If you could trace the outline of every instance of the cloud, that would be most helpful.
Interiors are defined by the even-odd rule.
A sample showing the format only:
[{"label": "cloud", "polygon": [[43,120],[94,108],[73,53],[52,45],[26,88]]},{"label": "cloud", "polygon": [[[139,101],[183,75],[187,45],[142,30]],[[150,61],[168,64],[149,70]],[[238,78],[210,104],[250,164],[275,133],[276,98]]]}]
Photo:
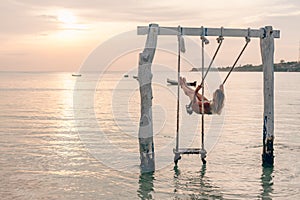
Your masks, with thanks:
[{"label": "cloud", "polygon": [[46,0],[42,1],[36,0],[15,0],[19,6],[30,8],[34,10],[57,9],[59,8],[70,9],[79,13],[82,14],[82,17],[90,20],[117,21],[129,21],[142,22],[146,20],[167,21],[175,22],[176,21],[192,20],[197,19],[201,23],[205,20],[209,20],[210,16],[214,18],[214,16],[222,11],[224,15],[219,17],[227,18],[226,16],[232,16],[234,12],[236,16],[239,10],[246,7],[253,7],[254,4],[259,7],[261,3],[256,2],[258,1],[241,2],[237,0],[229,0],[225,1],[215,0],[211,0],[208,2],[200,2],[197,0],[160,1],[156,0],[149,1],[141,0],[127,0],[121,2],[117,0],[80,0],[74,1]]},{"label": "cloud", "polygon": [[57,29],[57,25],[50,20],[49,21],[49,17],[41,16],[36,16],[30,12],[34,10],[28,6],[19,5],[7,0],[3,0],[5,1],[0,4],[0,10],[1,10],[0,14],[1,34],[28,34],[50,30]]},{"label": "cloud", "polygon": [[[7,62],[13,63],[21,57],[16,54],[14,59],[8,59],[7,57],[13,57],[13,53],[18,52],[24,53],[33,52],[24,59],[24,62],[34,58],[35,54],[43,49],[45,59],[49,57],[49,44],[52,46],[53,52],[61,52],[62,46],[67,49],[66,45],[79,45],[82,43],[94,45],[95,43],[108,38],[113,34],[117,34],[125,30],[134,28],[138,25],[147,25],[150,23],[157,23],[162,26],[177,26],[177,25],[198,27],[202,26],[211,27],[218,27],[220,26],[236,28],[258,28],[267,25],[273,25],[274,28],[281,30],[282,38],[277,40],[279,45],[283,45],[287,44],[294,45],[293,49],[284,50],[283,46],[277,48],[278,55],[280,54],[282,59],[290,60],[291,56],[289,52],[298,51],[298,43],[293,42],[299,39],[299,31],[300,4],[300,0],[277,0],[269,1],[253,0],[249,1],[231,0],[211,0],[206,2],[197,0],[154,0],[150,1],[142,0],[67,0],[1,0],[0,9],[0,38],[3,44],[0,51],[4,53],[12,53],[6,55]],[[69,11],[75,15],[77,19],[76,24],[68,26],[58,19],[58,14],[60,10],[65,10]],[[64,52],[72,52],[76,48],[73,47]],[[49,65],[54,62],[49,60]],[[45,63],[43,59],[42,64]]]},{"label": "cloud", "polygon": [[75,26],[73,28],[69,27],[64,28],[59,20],[57,15],[53,14],[56,10],[64,8],[48,6],[53,4],[43,0],[44,4],[34,4],[34,1],[30,1],[30,3],[20,2],[19,1],[3,0],[0,5],[0,25],[1,23],[0,34],[3,35],[26,35],[30,34],[39,35],[46,35],[50,32],[67,29],[65,30],[85,30],[84,26],[79,23]]},{"label": "cloud", "polygon": [[[87,27],[84,25],[94,24],[94,27],[103,22],[124,22],[140,24],[155,22],[162,24],[175,25],[181,24],[186,25],[194,24],[199,26],[206,25],[239,26],[242,24],[252,23],[260,21],[266,16],[298,16],[299,12],[299,1],[294,0],[288,1],[284,0],[280,0],[269,2],[255,0],[243,2],[236,0],[229,0],[225,1],[217,0],[212,0],[208,2],[200,2],[197,0],[160,1],[156,0],[149,1],[141,0],[128,0],[124,1],[110,0],[79,0],[75,1],[47,0],[39,1],[41,0],[2,0],[0,7],[0,23],[2,24],[1,33],[18,34],[27,34],[31,33],[38,34],[46,34],[53,31],[61,30],[62,27],[55,14],[55,10],[64,9],[72,10],[78,17],[79,23],[82,24],[73,30],[84,30],[79,27]],[[10,19],[9,21],[4,19]]]}]

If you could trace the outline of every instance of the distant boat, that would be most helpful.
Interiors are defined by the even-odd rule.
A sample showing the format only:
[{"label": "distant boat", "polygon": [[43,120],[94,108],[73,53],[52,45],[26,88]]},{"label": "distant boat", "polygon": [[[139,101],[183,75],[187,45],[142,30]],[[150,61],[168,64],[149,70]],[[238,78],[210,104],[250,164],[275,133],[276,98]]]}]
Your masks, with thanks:
[{"label": "distant boat", "polygon": [[193,67],[190,71],[192,72],[196,72],[201,71],[201,70],[202,69]]},{"label": "distant boat", "polygon": [[133,78],[137,80],[138,80],[138,76],[134,75],[133,74]]},{"label": "distant boat", "polygon": [[[167,79],[167,83],[171,84],[172,85],[178,85],[178,81],[176,80],[172,80],[168,78]],[[187,82],[187,85],[190,86],[194,86],[195,87],[197,83],[197,81],[193,81],[195,82]]]},{"label": "distant boat", "polygon": [[124,76],[125,78],[129,77],[129,75],[125,74]]},{"label": "distant boat", "polygon": [[83,75],[79,74],[72,74],[72,76],[77,77],[81,77]]},{"label": "distant boat", "polygon": [[171,84],[172,85],[178,85],[178,81],[172,80],[168,78],[167,79],[167,83]]}]

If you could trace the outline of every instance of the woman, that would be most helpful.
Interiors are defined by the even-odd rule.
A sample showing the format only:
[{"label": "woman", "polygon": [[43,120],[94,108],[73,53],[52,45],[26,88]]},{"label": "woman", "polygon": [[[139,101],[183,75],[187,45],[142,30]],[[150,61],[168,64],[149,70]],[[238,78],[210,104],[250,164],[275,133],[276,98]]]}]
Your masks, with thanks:
[{"label": "woman", "polygon": [[[221,84],[219,88],[213,94],[213,98],[210,102],[206,97],[203,97],[204,103],[204,113],[207,114],[221,114],[222,109],[224,105],[224,100],[225,98],[223,84]],[[203,113],[202,112],[202,95],[197,92],[203,87],[200,85],[198,86],[195,91],[189,87],[188,86],[185,78],[180,77],[180,83],[181,87],[186,95],[190,98],[191,102],[190,107],[191,105],[192,111],[193,111],[199,114]]]}]

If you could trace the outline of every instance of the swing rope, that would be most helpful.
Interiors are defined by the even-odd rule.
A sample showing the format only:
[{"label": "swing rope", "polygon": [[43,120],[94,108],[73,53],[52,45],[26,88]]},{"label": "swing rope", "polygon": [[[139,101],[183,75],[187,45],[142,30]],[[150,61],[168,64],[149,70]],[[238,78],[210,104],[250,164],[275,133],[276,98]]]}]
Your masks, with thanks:
[{"label": "swing rope", "polygon": [[228,78],[231,73],[239,60],[244,51],[249,43],[251,41],[249,36],[245,37],[246,42],[243,48],[235,61],[229,72],[224,80],[222,84],[224,85]]},{"label": "swing rope", "polygon": [[[202,97],[201,102],[202,100],[201,106],[202,114],[201,119],[202,123],[201,132],[201,158],[204,164],[204,159],[206,156],[206,152],[204,146],[204,87],[202,87]],[[208,44],[208,40],[203,36],[201,36],[202,44],[202,74],[202,81],[200,86],[202,85],[205,77],[204,74],[204,45],[207,44]],[[194,98],[196,98],[196,94],[195,93]],[[203,26],[202,29],[203,30]],[[201,32],[203,33],[203,31]],[[207,71],[208,73],[208,70]]]},{"label": "swing rope", "polygon": [[[217,41],[219,44],[217,48],[209,65],[204,76],[202,78],[201,84],[198,86],[202,87],[206,77],[207,76],[210,69],[217,55],[222,44],[224,39],[222,35],[223,29],[223,27],[221,27],[221,34],[217,39]],[[189,114],[193,114],[191,113],[193,112],[191,108],[193,101],[191,101],[190,104],[186,105],[186,109]],[[207,44],[208,44],[209,41],[204,37],[202,36],[201,35],[201,39],[205,40],[204,43]],[[196,92],[195,91],[194,99],[195,101],[196,96]]]},{"label": "swing rope", "polygon": [[219,44],[215,52],[211,61],[205,74],[202,78],[201,84],[200,84],[202,87],[202,83],[203,84],[206,77],[216,57],[216,55],[217,55],[222,44],[224,39],[223,36],[219,36],[217,39],[217,40]]},{"label": "swing rope", "polygon": [[[182,36],[182,29],[179,25],[178,28],[178,36],[177,34],[178,40],[178,67],[177,72],[178,78],[177,76],[178,82],[178,83],[180,82],[181,60],[181,52],[185,53],[185,49],[184,40]],[[176,152],[178,152],[179,144],[179,119],[180,99],[180,84],[178,84],[177,91],[177,115],[176,119],[177,119],[176,125],[177,123],[176,130]]]},{"label": "swing rope", "polygon": [[[201,108],[202,112],[201,113],[202,117],[201,122],[202,120],[201,135],[201,151],[200,149],[201,159],[203,164],[207,164],[205,159],[207,153],[204,147],[204,92],[204,87],[203,85],[206,77],[211,67],[222,44],[224,39],[222,35],[223,29],[223,27],[221,27],[221,34],[217,40],[219,44],[209,65],[208,69],[207,69],[205,75],[204,72],[204,45],[208,44],[209,42],[203,35],[204,31],[204,27],[202,25],[202,34],[200,38],[201,38],[202,44],[202,52],[201,50],[202,58],[202,79],[201,84],[198,86],[202,87],[202,97],[201,102],[202,100]],[[178,70],[177,75],[178,83],[180,82],[180,74],[181,68],[180,70],[181,60],[181,52],[185,53],[184,40],[182,36],[182,29],[179,25],[178,27],[178,35],[177,33],[178,41]],[[180,159],[180,155],[178,154],[179,146],[179,122],[180,90],[180,84],[178,84],[177,90],[177,116],[176,139],[176,150],[177,154],[176,154],[174,159],[175,163]],[[248,36],[245,37],[246,41],[245,45],[244,46],[227,75],[222,84],[224,85],[240,58],[243,53],[248,45],[250,41],[250,27],[248,30]],[[192,104],[192,100],[190,104],[186,106],[187,111],[190,115],[193,112],[191,108]],[[194,98],[196,98],[196,94],[195,92]]]},{"label": "swing rope", "polygon": [[[251,40],[250,39],[249,35],[245,37],[246,42],[244,46],[238,56],[234,63],[230,69],[230,70],[222,83],[224,85],[229,77],[231,73],[235,67],[241,56],[245,50]],[[206,72],[206,73],[202,79],[201,84],[199,86],[203,87],[203,84],[208,73],[215,58],[223,41],[223,37],[220,36],[218,39],[218,43],[220,39],[221,40],[217,49],[214,55]],[[191,106],[192,106],[193,101],[191,101],[190,104],[186,105],[186,111],[191,115],[193,111],[192,110]],[[194,97],[195,98],[196,96],[196,91]],[[248,30],[248,34],[250,31],[251,30]]]},{"label": "swing rope", "polygon": [[[206,77],[211,66],[220,47],[222,43],[222,39],[211,62],[210,63],[210,64],[205,75],[204,74],[204,64],[205,66],[204,57],[204,46],[210,42],[205,38],[204,33],[204,28],[202,25],[202,34],[200,38],[202,42],[201,50],[202,62],[202,74],[201,72],[202,78],[201,78],[202,80],[200,86],[201,88],[202,86],[202,90],[201,107],[201,129],[201,148],[200,152],[201,158],[203,164],[206,164],[206,160],[205,160],[207,152],[206,151],[204,145],[204,129],[205,131],[204,122],[204,86],[203,86],[205,78]],[[196,97],[196,92],[194,95],[194,100]],[[196,89],[195,91],[197,91]]]},{"label": "swing rope", "polygon": [[[208,40],[202,35],[201,37],[202,43],[202,80],[200,86],[201,88],[202,86],[202,90],[201,109],[202,110],[201,113],[202,117],[201,118],[202,123],[201,130],[201,148],[200,152],[201,156],[201,161],[202,159],[203,164],[206,164],[206,160],[205,160],[207,152],[206,151],[204,147],[204,128],[205,130],[204,123],[204,113],[205,115],[204,108],[204,88],[203,84],[206,77],[218,51],[220,46],[221,46],[223,40],[221,40],[214,56],[204,76],[204,45],[207,44],[208,44]],[[223,82],[223,86],[224,85],[237,63],[243,53],[250,41],[249,32],[250,34],[250,29],[248,29],[248,36],[245,37],[246,41],[245,45],[244,46],[234,63],[226,77]],[[202,25],[202,34],[204,33],[204,29]],[[196,91],[198,90],[195,90],[195,93],[194,98],[196,98]],[[192,103],[191,101],[190,106]]]}]

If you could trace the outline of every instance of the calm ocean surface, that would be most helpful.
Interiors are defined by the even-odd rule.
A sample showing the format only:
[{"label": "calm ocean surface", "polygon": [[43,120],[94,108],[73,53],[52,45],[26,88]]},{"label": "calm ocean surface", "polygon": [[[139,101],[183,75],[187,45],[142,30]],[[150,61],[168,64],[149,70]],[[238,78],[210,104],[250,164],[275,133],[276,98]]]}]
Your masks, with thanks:
[{"label": "calm ocean surface", "polygon": [[[197,155],[184,156],[179,162],[178,169],[174,169],[172,148],[174,147],[176,124],[176,86],[167,86],[166,78],[176,78],[164,73],[154,73],[153,96],[153,115],[156,157],[156,172],[151,174],[139,174],[138,141],[137,136],[140,107],[140,100],[137,81],[132,78],[133,73],[126,79],[123,72],[111,72],[101,76],[94,74],[85,74],[81,77],[72,77],[70,73],[30,73],[0,72],[0,199],[158,199],[300,199],[300,73],[275,73],[275,167],[263,169],[261,165],[263,110],[262,73],[233,73],[225,86],[226,101],[223,114],[219,116],[206,116],[206,130],[207,165],[203,166]],[[181,147],[199,146],[199,115],[187,115],[183,106],[189,103],[187,98],[181,92]],[[196,72],[188,78],[198,80]],[[97,82],[96,88],[90,86]],[[221,78],[226,75],[221,72]]]}]

